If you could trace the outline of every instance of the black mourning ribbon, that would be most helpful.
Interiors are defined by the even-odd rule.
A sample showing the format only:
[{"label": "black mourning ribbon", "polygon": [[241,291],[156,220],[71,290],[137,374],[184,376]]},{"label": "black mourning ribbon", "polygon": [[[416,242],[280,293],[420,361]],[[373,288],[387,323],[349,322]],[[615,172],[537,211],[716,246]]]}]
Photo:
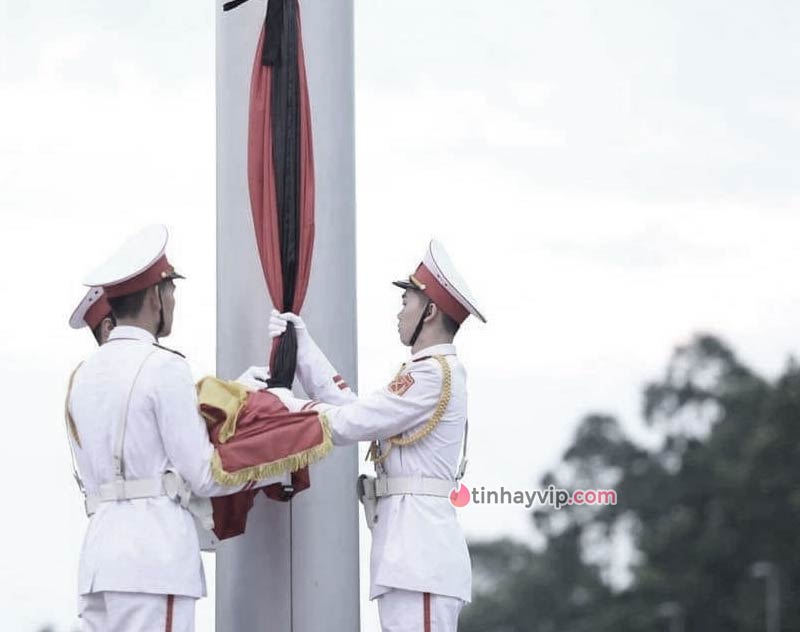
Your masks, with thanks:
[{"label": "black mourning ribbon", "polygon": [[[276,195],[283,289],[283,311],[291,311],[294,302],[299,262],[300,234],[300,114],[298,57],[297,0],[270,0],[267,9],[266,35],[262,58],[263,63],[272,63],[271,110],[272,148]],[[275,354],[270,385],[291,388],[296,369],[297,338],[294,326],[290,324],[280,339]]]},{"label": "black mourning ribbon", "polygon": [[242,4],[246,3],[249,0],[233,0],[223,4],[223,11],[228,11],[236,8]]},{"label": "black mourning ribbon", "polygon": [[[262,65],[272,67],[271,82],[270,122],[272,134],[272,148],[278,218],[278,227],[283,289],[282,311],[290,311],[293,307],[299,263],[300,237],[300,114],[297,16],[299,9],[298,0],[268,0],[265,22],[265,37],[262,52]],[[296,369],[297,339],[293,324],[289,323],[286,332],[281,336],[273,359],[272,376],[268,381],[269,386],[291,388]],[[249,0],[232,0],[223,5],[223,11],[232,10]]]},{"label": "black mourning ribbon", "polygon": [[[286,0],[269,0],[265,19],[266,33],[265,41],[262,51],[262,64],[265,66],[275,66],[280,62],[281,32],[283,26],[284,4],[287,4]],[[223,11],[226,12],[235,9],[249,0],[232,0],[223,4]],[[296,0],[289,0],[288,4],[296,5]]]}]

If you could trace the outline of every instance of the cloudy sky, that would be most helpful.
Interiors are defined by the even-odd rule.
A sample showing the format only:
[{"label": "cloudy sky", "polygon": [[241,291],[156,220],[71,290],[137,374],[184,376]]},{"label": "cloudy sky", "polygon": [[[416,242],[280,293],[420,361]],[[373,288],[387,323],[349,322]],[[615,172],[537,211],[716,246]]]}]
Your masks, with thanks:
[{"label": "cloudy sky", "polygon": [[[359,332],[360,390],[381,387],[405,356],[393,335],[397,296],[385,283],[417,262],[430,235],[444,240],[489,318],[489,324],[467,323],[457,341],[470,378],[471,451],[469,485],[529,487],[557,461],[581,415],[596,410],[617,414],[642,441],[649,439],[639,423],[640,385],[660,373],[672,347],[700,330],[722,334],[755,368],[774,375],[800,342],[798,143],[800,139],[800,6],[787,0],[758,2],[619,0],[609,2],[569,1],[372,0],[357,3],[355,14]],[[61,414],[66,375],[92,348],[91,338],[66,328],[66,318],[81,294],[79,280],[108,246],[142,225],[159,220],[172,229],[171,257],[192,273],[181,292],[173,344],[210,372],[214,366],[215,141],[214,136],[214,6],[211,2],[18,2],[0,1],[0,259],[4,300],[0,369],[8,430],[0,455],[6,485],[0,601],[4,629],[26,631],[50,621],[61,631],[73,626],[76,561],[86,520],[69,471]],[[535,541],[524,509],[469,506],[460,513],[465,529],[474,539],[510,535]],[[198,630],[208,630],[213,605],[208,599],[198,610]],[[366,604],[364,629],[374,629],[374,610]]]}]

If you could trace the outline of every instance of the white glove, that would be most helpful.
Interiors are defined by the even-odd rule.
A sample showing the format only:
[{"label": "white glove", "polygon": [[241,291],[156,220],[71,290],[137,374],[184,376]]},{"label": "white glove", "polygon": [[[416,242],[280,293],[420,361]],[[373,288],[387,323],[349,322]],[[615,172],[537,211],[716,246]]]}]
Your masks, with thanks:
[{"label": "white glove", "polygon": [[269,366],[251,366],[235,380],[235,381],[255,390],[260,390],[267,387],[267,381],[270,376]]},{"label": "white glove", "polygon": [[280,313],[276,310],[271,311],[269,323],[269,335],[272,340],[283,334],[286,330],[288,323],[292,322],[295,328],[297,343],[297,360],[296,375],[306,392],[313,397],[316,390],[315,386],[321,381],[326,381],[337,373],[314,341],[302,318],[292,312]]},{"label": "white glove", "polygon": [[302,318],[292,312],[280,313],[274,308],[270,313],[269,328],[269,334],[270,338],[275,338],[283,334],[286,330],[288,322],[292,322],[297,331],[307,329]]},{"label": "white glove", "polygon": [[286,408],[291,412],[297,412],[301,410],[304,405],[308,403],[308,400],[305,400],[294,397],[292,391],[283,387],[276,387],[268,389],[268,392],[278,397]]}]

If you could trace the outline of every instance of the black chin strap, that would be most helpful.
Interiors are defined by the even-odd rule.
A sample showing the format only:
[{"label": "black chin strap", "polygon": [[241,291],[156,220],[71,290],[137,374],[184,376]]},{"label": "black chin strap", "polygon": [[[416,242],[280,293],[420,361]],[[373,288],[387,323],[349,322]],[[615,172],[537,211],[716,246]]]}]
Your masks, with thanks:
[{"label": "black chin strap", "polygon": [[156,293],[158,297],[159,301],[159,320],[158,327],[156,333],[156,339],[158,339],[162,332],[164,324],[163,302],[160,293],[160,285],[158,284],[154,287],[156,287]]},{"label": "black chin strap", "polygon": [[421,333],[424,321],[427,315],[428,309],[432,302],[429,298],[423,310],[420,318],[412,336],[410,340],[409,346],[413,346],[416,342],[418,337]]}]

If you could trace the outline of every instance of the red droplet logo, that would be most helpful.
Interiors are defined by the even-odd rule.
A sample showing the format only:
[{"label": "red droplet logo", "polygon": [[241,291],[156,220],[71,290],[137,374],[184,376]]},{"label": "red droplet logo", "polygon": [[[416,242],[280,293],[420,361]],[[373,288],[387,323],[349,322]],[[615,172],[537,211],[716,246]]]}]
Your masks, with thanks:
[{"label": "red droplet logo", "polygon": [[471,498],[469,491],[465,486],[459,483],[457,488],[452,489],[449,497],[452,505],[458,508],[466,506],[470,502]]}]

